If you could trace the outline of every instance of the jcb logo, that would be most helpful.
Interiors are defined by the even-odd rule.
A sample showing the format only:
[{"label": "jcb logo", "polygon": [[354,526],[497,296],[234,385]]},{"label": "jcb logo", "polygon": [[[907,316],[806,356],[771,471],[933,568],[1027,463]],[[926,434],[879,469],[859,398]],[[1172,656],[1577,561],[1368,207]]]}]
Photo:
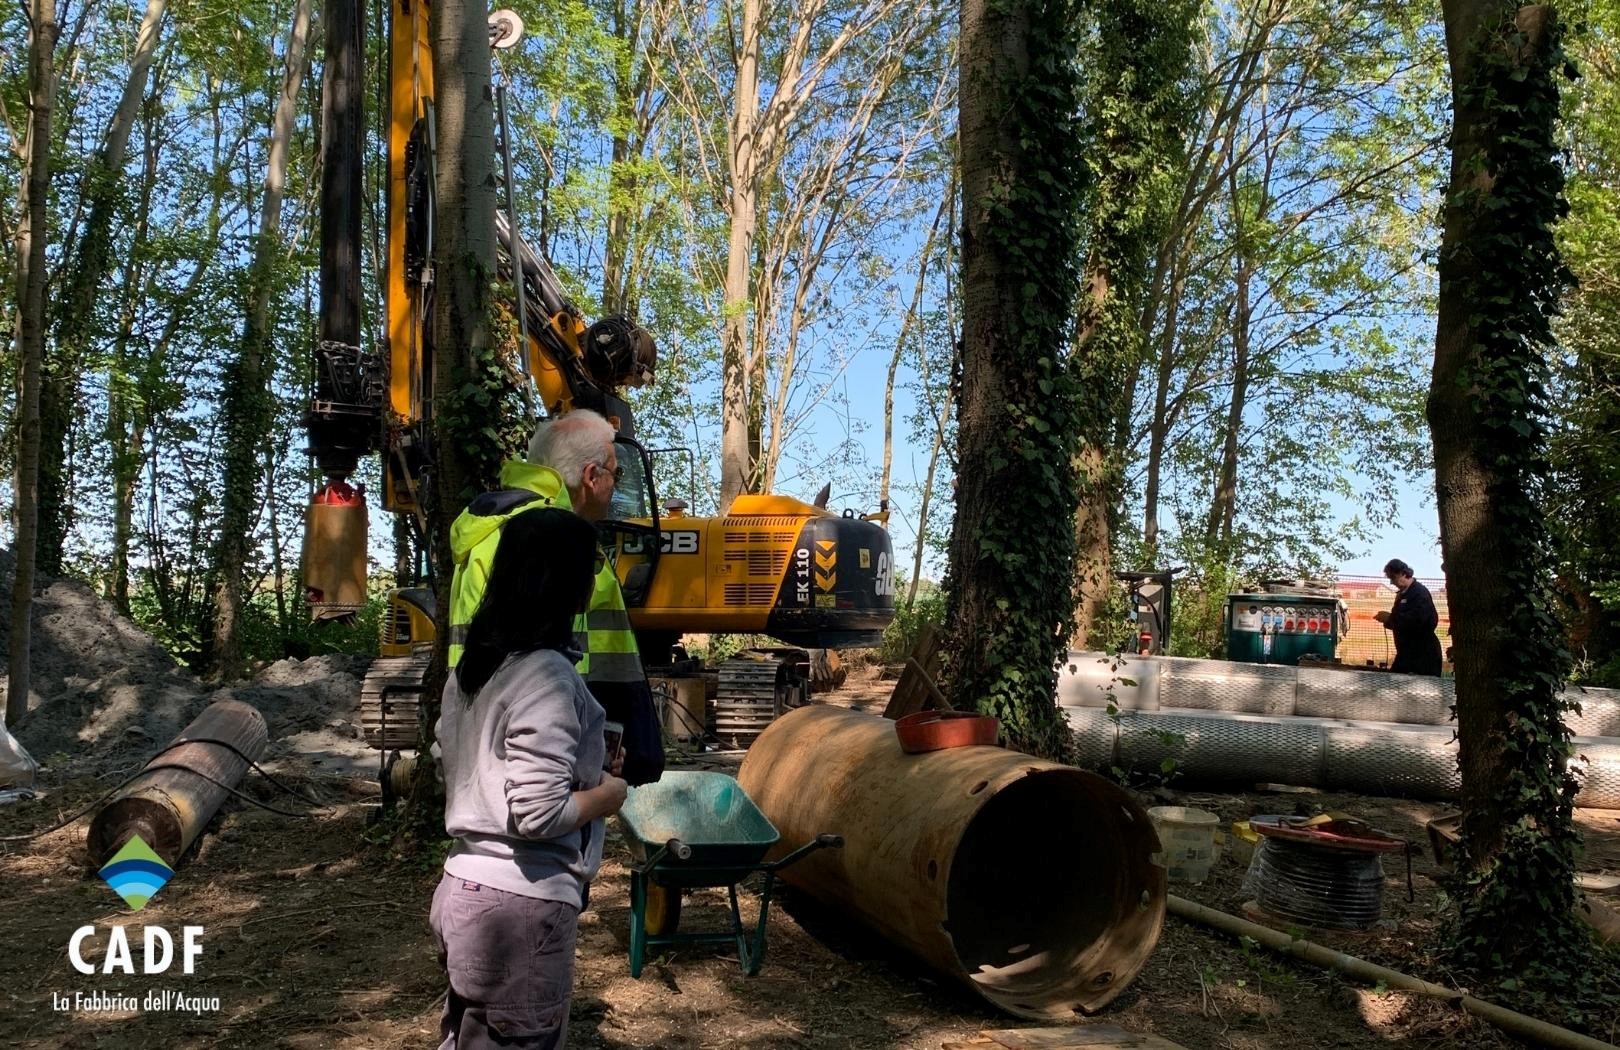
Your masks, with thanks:
[{"label": "jcb logo", "polygon": [[[689,531],[661,531],[660,553],[673,555],[698,554],[700,547],[699,532]],[[631,536],[623,540],[623,549],[626,554],[637,555],[646,553],[646,539],[640,536]]]},{"label": "jcb logo", "polygon": [[881,552],[878,556],[875,580],[875,594],[880,597],[891,597],[895,594],[891,558],[889,553]]}]

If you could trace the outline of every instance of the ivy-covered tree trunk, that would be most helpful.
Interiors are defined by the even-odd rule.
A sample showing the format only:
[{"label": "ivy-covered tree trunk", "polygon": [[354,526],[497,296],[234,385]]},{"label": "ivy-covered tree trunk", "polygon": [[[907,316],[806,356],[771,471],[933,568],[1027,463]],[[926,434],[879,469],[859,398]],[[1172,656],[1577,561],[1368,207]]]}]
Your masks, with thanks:
[{"label": "ivy-covered tree trunk", "polygon": [[30,23],[28,94],[29,114],[23,156],[24,168],[19,225],[16,232],[16,277],[19,372],[15,506],[14,572],[8,645],[8,682],[4,721],[14,725],[28,710],[31,681],[30,649],[38,515],[37,500],[40,453],[40,393],[45,324],[44,305],[51,130],[56,88],[54,53],[59,30],[55,0],[32,0],[28,8]]},{"label": "ivy-covered tree trunk", "polygon": [[250,275],[247,315],[238,358],[227,367],[221,400],[221,423],[225,441],[219,534],[211,568],[214,585],[211,600],[212,621],[204,663],[221,679],[235,678],[242,670],[240,626],[245,571],[253,539],[252,519],[259,500],[262,449],[273,419],[274,403],[270,388],[272,371],[267,362],[270,305],[284,284],[276,272],[282,251],[280,220],[289,148],[305,66],[305,49],[310,25],[310,0],[298,0],[288,39],[284,75],[268,153],[265,189]]},{"label": "ivy-covered tree trunk", "polygon": [[1068,738],[1054,699],[1057,661],[1066,648],[1074,613],[1072,583],[1074,530],[1053,525],[1073,520],[1077,505],[1074,466],[1078,434],[1072,373],[1065,359],[1073,328],[1084,176],[1081,135],[1074,121],[1083,99],[1076,57],[1081,12],[1072,0],[965,0],[961,7],[960,157],[963,192],[962,266],[964,323],[956,400],[959,406],[956,512],[948,551],[946,645],[950,686],[955,703],[998,716],[1011,745],[1038,754],[1061,755]]},{"label": "ivy-covered tree trunk", "polygon": [[1564,766],[1572,748],[1558,689],[1570,663],[1550,588],[1555,568],[1535,487],[1545,471],[1547,354],[1553,343],[1550,323],[1567,280],[1552,229],[1565,210],[1555,128],[1559,109],[1560,27],[1550,6],[1522,7],[1499,0],[1444,0],[1455,112],[1451,180],[1442,241],[1435,363],[1427,410],[1433,438],[1443,555],[1451,610],[1463,794],[1462,855],[1457,883],[1459,919],[1454,946],[1460,966],[1487,978],[1514,978],[1570,1002],[1578,999],[1586,939],[1572,914],[1575,834],[1572,824],[1574,782]]},{"label": "ivy-covered tree trunk", "polygon": [[1189,109],[1184,84],[1191,63],[1195,21],[1201,8],[1187,0],[1124,0],[1095,6],[1097,45],[1089,101],[1092,147],[1086,152],[1094,191],[1090,220],[1090,241],[1082,286],[1079,329],[1073,359],[1080,401],[1079,510],[1076,520],[1075,647],[1088,648],[1114,594],[1112,541],[1114,511],[1120,495],[1122,450],[1113,444],[1131,407],[1125,394],[1143,356],[1142,305],[1148,290],[1148,270],[1168,226],[1176,187],[1184,166],[1181,140]]}]

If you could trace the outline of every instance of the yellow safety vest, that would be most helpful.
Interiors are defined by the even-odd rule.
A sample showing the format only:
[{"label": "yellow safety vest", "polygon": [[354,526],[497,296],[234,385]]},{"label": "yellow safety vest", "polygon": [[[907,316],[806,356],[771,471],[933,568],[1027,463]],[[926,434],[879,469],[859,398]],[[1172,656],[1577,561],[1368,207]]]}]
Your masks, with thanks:
[{"label": "yellow safety vest", "polygon": [[605,564],[596,579],[588,611],[576,621],[576,632],[582,632],[584,657],[577,666],[580,674],[589,682],[643,682],[644,675],[634,635],[623,599],[620,583],[611,564]]},{"label": "yellow safety vest", "polygon": [[[502,466],[500,480],[504,489],[479,495],[453,523],[451,543],[455,566],[451,587],[449,667],[457,666],[464,650],[468,627],[483,597],[503,523],[517,513],[549,505],[571,510],[571,501],[560,476],[551,468],[510,460]],[[575,622],[577,642],[585,653],[576,668],[589,682],[643,682],[644,674],[617,576],[609,563],[597,574],[589,607]]]}]

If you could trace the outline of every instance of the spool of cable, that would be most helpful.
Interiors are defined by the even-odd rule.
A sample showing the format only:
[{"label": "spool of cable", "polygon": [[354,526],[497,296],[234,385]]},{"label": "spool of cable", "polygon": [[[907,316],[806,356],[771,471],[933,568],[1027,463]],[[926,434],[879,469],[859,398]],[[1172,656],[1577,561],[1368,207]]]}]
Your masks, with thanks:
[{"label": "spool of cable", "polygon": [[1369,928],[1380,918],[1384,875],[1378,855],[1264,838],[1257,848],[1244,883],[1244,892],[1252,894],[1258,906],[1269,915],[1319,929],[1361,930]]},{"label": "spool of cable", "polygon": [[1257,907],[1272,916],[1318,929],[1362,930],[1371,927],[1380,918],[1384,877],[1379,854],[1406,850],[1410,868],[1410,849],[1404,841],[1358,821],[1324,816],[1307,819],[1272,816],[1254,816],[1249,824],[1261,837],[1242,889],[1253,896]]}]

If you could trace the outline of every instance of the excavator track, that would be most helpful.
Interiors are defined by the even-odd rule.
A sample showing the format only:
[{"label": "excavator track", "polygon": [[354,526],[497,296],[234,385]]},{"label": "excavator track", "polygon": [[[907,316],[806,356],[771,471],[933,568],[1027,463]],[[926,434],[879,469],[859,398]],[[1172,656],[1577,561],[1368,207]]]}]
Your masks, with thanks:
[{"label": "excavator track", "polygon": [[420,744],[419,716],[424,681],[431,655],[431,647],[424,646],[408,656],[381,658],[373,661],[362,684],[360,711],[362,736],[369,746],[384,751],[416,749]]},{"label": "excavator track", "polygon": [[799,649],[757,649],[743,652],[721,664],[715,706],[715,734],[722,743],[734,748],[745,749],[783,712],[807,702],[809,692],[807,676],[808,654]]}]

